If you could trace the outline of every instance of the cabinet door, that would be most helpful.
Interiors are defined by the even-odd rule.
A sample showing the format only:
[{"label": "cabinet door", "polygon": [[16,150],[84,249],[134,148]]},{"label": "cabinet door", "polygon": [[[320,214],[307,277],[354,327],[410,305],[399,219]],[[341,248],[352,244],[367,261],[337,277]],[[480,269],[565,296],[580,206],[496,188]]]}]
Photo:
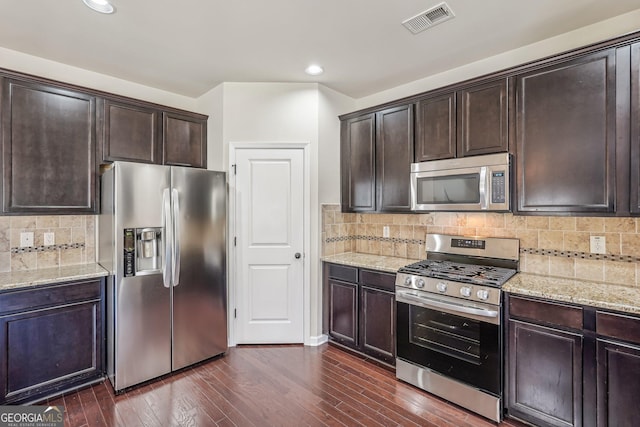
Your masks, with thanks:
[{"label": "cabinet door", "polygon": [[358,346],[358,285],[329,279],[328,283],[329,289],[329,333],[332,338],[339,342],[350,346],[354,348]]},{"label": "cabinet door", "polygon": [[640,213],[640,42],[631,46],[631,121],[631,159],[630,206],[631,212],[635,214]]},{"label": "cabinet door", "polygon": [[521,212],[567,212],[582,213],[615,211],[616,129],[616,73],[615,50],[611,49],[567,61],[517,76],[516,87],[517,193],[517,210]]},{"label": "cabinet door", "polygon": [[597,346],[597,402],[598,426],[625,426],[632,427],[637,425],[640,418],[640,407],[637,402],[637,398],[640,394],[640,346],[627,345],[613,341],[598,339]]},{"label": "cabinet door", "polygon": [[83,384],[92,378],[99,378],[103,375],[102,360],[102,338],[100,301],[93,301],[83,303],[0,317],[0,345],[2,349],[0,356],[0,377],[5,379],[2,383],[1,403],[12,403],[28,401]]},{"label": "cabinet door", "polygon": [[395,297],[394,293],[383,291],[377,289],[361,286],[361,317],[360,328],[361,346],[363,352],[388,363],[395,364]]},{"label": "cabinet door", "polygon": [[461,157],[474,155],[504,152],[508,151],[508,86],[509,82],[506,78],[461,90],[457,94],[457,156]]},{"label": "cabinet door", "polygon": [[165,112],[163,115],[163,164],[169,165],[186,166],[206,168],[207,121],[203,118]]},{"label": "cabinet door", "polygon": [[350,119],[342,122],[341,127],[341,198],[343,210],[352,212],[375,211],[376,207],[375,188],[376,169],[375,158],[375,114],[368,114],[363,116]]},{"label": "cabinet door", "polygon": [[144,105],[125,103],[106,99],[99,102],[101,118],[101,132],[103,156],[102,161],[114,161],[118,160],[161,164],[160,131],[160,111]]},{"label": "cabinet door", "polygon": [[4,213],[92,213],[96,212],[95,97],[63,88],[20,80],[4,79],[2,86],[2,103],[3,203]]},{"label": "cabinet door", "polygon": [[444,95],[423,99],[417,102],[416,107],[416,120],[415,127],[416,131],[415,146],[415,162],[427,161],[441,159],[447,159],[456,157],[456,98],[454,93],[449,93]]},{"label": "cabinet door", "polygon": [[536,425],[563,426],[577,426],[582,424],[582,339],[580,335],[518,321],[510,320],[508,324],[508,366],[507,370],[508,380],[507,402],[509,414],[517,417]]},{"label": "cabinet door", "polygon": [[414,158],[413,149],[414,145],[413,130],[413,104],[381,111],[376,114],[376,171],[377,211],[410,211],[410,168]]}]

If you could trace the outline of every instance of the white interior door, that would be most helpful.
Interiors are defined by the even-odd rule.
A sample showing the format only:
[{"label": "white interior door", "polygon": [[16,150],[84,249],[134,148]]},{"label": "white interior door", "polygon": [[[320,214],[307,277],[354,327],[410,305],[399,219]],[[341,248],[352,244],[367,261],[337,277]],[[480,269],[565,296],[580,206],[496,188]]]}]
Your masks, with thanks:
[{"label": "white interior door", "polygon": [[236,154],[236,242],[237,266],[236,323],[237,333],[236,340],[238,344],[261,343],[302,343],[304,338],[303,318],[304,308],[304,251],[304,157],[302,149],[292,148],[276,149],[237,149]]}]

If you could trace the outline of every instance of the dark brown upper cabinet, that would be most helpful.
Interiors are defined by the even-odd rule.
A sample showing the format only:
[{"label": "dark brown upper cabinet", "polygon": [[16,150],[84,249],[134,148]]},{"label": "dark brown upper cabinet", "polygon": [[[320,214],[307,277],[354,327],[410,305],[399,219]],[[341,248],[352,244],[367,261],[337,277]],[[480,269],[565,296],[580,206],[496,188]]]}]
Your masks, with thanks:
[{"label": "dark brown upper cabinet", "polygon": [[508,151],[508,108],[509,80],[505,78],[464,89],[457,92],[457,156],[462,157],[475,155],[496,153]]},{"label": "dark brown upper cabinet", "polygon": [[616,208],[616,49],[608,49],[564,61],[519,75],[516,79],[515,134],[517,146],[517,211],[522,213],[551,212],[576,213],[614,213]]},{"label": "dark brown upper cabinet", "polygon": [[508,103],[510,79],[503,78],[459,89],[448,93],[433,95],[418,100],[416,104],[416,118],[415,161],[417,162],[503,152],[508,151],[509,132],[508,127]]},{"label": "dark brown upper cabinet", "polygon": [[376,168],[375,159],[375,114],[367,114],[362,116],[352,118],[342,121],[341,126],[341,202],[343,211],[358,212],[375,211],[376,207],[375,186]]},{"label": "dark brown upper cabinet", "polygon": [[449,93],[447,94],[430,97],[419,100],[416,104],[416,119],[415,128],[416,132],[415,143],[415,162],[420,162],[433,160],[455,158],[456,154],[456,100],[455,93]]},{"label": "dark brown upper cabinet", "polygon": [[410,183],[409,179],[410,167],[414,157],[413,118],[413,105],[409,104],[382,110],[374,113],[349,118],[341,122],[341,194],[343,211],[352,212],[397,212],[410,211]]},{"label": "dark brown upper cabinet", "polygon": [[630,81],[631,103],[630,109],[631,115],[630,119],[631,131],[631,158],[630,207],[631,213],[640,214],[640,42],[631,46],[631,77]]},{"label": "dark brown upper cabinet", "polygon": [[386,212],[395,211],[410,211],[410,168],[414,157],[413,118],[413,105],[406,105],[392,108],[376,113],[376,180],[377,210]]},{"label": "dark brown upper cabinet", "polygon": [[206,168],[207,117],[199,114],[165,111],[158,105],[130,100],[119,100],[101,99],[99,103],[100,117],[100,127],[99,134],[102,140],[102,160],[107,162],[120,160],[137,162]]},{"label": "dark brown upper cabinet", "polygon": [[181,114],[168,112],[163,112],[163,164],[169,165],[186,166],[206,168],[207,156],[206,145],[207,125],[206,116]]},{"label": "dark brown upper cabinet", "polygon": [[98,103],[100,124],[98,132],[102,148],[102,160],[107,161],[126,161],[148,163],[161,163],[162,154],[160,134],[161,130],[161,111],[145,104],[130,103],[107,99],[100,99]]},{"label": "dark brown upper cabinet", "polygon": [[2,90],[1,99],[3,171],[3,212],[8,214],[19,213],[33,214],[37,213],[50,214],[96,213],[96,151],[95,138],[96,96],[68,89],[64,87],[26,80],[0,77]]}]

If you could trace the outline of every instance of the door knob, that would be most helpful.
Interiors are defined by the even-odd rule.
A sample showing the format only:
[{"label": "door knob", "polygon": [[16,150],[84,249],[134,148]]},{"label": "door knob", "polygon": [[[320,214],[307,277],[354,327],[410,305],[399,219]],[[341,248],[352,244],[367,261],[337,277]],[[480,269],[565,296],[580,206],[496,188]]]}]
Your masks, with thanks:
[{"label": "door knob", "polygon": [[298,253],[294,253],[296,254],[294,255],[296,259],[300,259],[301,257],[301,253],[297,252]]}]

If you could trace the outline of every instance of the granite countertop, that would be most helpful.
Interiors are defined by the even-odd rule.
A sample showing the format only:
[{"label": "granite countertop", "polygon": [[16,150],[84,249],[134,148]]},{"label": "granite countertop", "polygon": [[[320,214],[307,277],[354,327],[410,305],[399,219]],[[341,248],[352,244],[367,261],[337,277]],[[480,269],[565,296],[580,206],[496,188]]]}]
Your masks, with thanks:
[{"label": "granite countertop", "polygon": [[518,273],[505,284],[502,289],[508,293],[543,298],[562,302],[566,302],[640,315],[640,287],[577,279],[571,279],[525,273]]},{"label": "granite countertop", "polygon": [[48,284],[101,277],[109,275],[108,271],[96,263],[88,264],[65,266],[61,267],[0,273],[0,292],[16,289]]},{"label": "granite countertop", "polygon": [[357,253],[350,252],[321,257],[322,261],[331,263],[347,265],[378,270],[387,272],[396,273],[397,269],[420,260],[405,258]]}]

